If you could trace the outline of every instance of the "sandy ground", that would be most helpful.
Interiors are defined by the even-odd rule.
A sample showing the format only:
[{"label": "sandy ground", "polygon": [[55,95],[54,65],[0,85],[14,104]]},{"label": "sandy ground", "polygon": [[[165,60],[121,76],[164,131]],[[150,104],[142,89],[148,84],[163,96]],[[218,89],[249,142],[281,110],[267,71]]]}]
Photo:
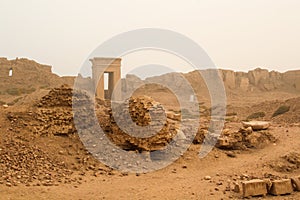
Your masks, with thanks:
[{"label": "sandy ground", "polygon": [[[174,199],[182,200],[183,199],[215,199],[219,200],[224,199],[242,199],[241,194],[225,190],[230,182],[232,187],[233,182],[241,183],[240,176],[245,175],[262,178],[267,174],[282,177],[291,177],[296,175],[300,175],[300,170],[297,169],[291,172],[279,172],[270,167],[270,163],[278,160],[283,156],[291,152],[299,152],[300,144],[300,125],[294,126],[286,124],[273,124],[269,131],[279,140],[275,144],[271,143],[261,149],[253,149],[245,151],[234,151],[236,157],[229,157],[224,150],[215,149],[204,158],[200,160],[198,153],[201,145],[192,145],[184,155],[171,165],[163,169],[153,172],[145,174],[131,174],[125,175],[115,170],[110,175],[104,174],[96,177],[90,174],[83,175],[81,183],[60,184],[56,186],[27,186],[20,184],[17,186],[8,187],[4,184],[0,184],[0,199],[68,199],[76,200],[83,199]],[[5,120],[6,116],[2,108],[0,115],[0,122],[1,140],[9,127]],[[292,199],[296,200],[300,199],[300,192],[285,196],[267,196],[266,199]],[[47,138],[42,139],[34,141],[45,148],[49,145],[49,151],[57,147],[51,144]],[[238,128],[241,127],[241,123],[229,122],[225,126]],[[243,105],[243,100],[234,100],[229,104],[234,104]],[[247,102],[260,102],[258,98],[253,97]],[[204,176],[210,176],[211,180],[205,180]],[[171,101],[166,98],[161,101]],[[259,197],[255,199],[260,199],[263,197]],[[15,110],[19,110],[16,106]]]},{"label": "sandy ground", "polygon": [[[224,151],[214,149],[207,157],[200,159],[197,154],[199,150],[200,145],[192,145],[188,151],[179,159],[171,165],[161,170],[145,174],[134,174],[122,175],[116,171],[114,175],[103,175],[98,177],[92,176],[83,176],[83,180],[82,184],[61,184],[57,186],[46,187],[42,186],[27,186],[7,187],[0,184],[0,199],[102,199],[241,199],[241,195],[230,191],[225,191],[228,182],[232,182],[243,174],[251,175],[261,177],[266,173],[282,177],[287,176],[299,175],[299,170],[292,173],[282,173],[276,172],[269,167],[268,163],[292,151],[299,152],[300,142],[300,127],[288,127],[273,125],[271,131],[278,139],[277,144],[270,144],[262,149],[256,149],[248,151],[238,151],[236,157],[232,158],[227,156]],[[292,195],[275,197],[271,196],[266,197],[269,199],[300,199],[300,193],[293,193]],[[211,176],[211,180],[204,180],[204,176]]]}]

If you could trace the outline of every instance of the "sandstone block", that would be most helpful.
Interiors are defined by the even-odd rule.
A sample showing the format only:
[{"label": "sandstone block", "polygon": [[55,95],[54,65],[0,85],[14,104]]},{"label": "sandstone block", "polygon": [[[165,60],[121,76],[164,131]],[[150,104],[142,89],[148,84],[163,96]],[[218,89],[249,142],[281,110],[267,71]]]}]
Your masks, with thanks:
[{"label": "sandstone block", "polygon": [[251,121],[249,122],[242,122],[242,125],[246,128],[250,127],[254,130],[264,130],[269,128],[270,124],[270,122],[262,121]]},{"label": "sandstone block", "polygon": [[278,180],[272,181],[272,185],[270,191],[269,189],[269,194],[276,195],[280,195],[289,194],[293,192],[293,188],[292,186],[291,179],[285,179],[281,180]]},{"label": "sandstone block", "polygon": [[243,197],[260,196],[265,196],[267,193],[267,185],[265,181],[259,179],[255,179],[253,180],[242,182],[243,196]]}]

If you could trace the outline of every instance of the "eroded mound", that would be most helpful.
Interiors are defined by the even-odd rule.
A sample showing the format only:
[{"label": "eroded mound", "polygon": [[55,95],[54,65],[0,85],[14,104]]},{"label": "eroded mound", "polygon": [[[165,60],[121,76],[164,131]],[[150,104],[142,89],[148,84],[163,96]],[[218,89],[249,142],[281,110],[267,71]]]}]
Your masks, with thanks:
[{"label": "eroded mound", "polygon": [[282,172],[291,172],[298,171],[300,168],[300,153],[298,152],[291,152],[281,157],[277,160],[270,163],[270,167],[274,169],[275,171]]},{"label": "eroded mound", "polygon": [[[17,111],[13,110],[10,112],[6,113],[8,127],[7,132],[2,133],[2,143],[0,143],[0,181],[8,186],[20,184],[35,185],[55,185],[61,183],[81,183],[81,176],[89,172],[93,174],[102,173],[108,173],[112,170],[106,167],[90,155],[82,144],[77,134],[74,123],[72,108],[72,89],[64,86],[62,87],[53,89],[34,106],[27,107]],[[85,97],[82,101],[77,101],[77,103],[87,103]],[[81,93],[76,96],[80,99]]]}]

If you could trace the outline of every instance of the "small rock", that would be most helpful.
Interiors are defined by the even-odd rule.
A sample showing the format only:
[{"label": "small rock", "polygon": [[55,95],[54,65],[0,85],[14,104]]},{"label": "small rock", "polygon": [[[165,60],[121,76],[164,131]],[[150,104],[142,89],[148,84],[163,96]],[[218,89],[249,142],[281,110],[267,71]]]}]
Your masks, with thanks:
[{"label": "small rock", "polygon": [[240,193],[240,188],[238,183],[234,183],[234,187],[233,191],[237,193]]},{"label": "small rock", "polygon": [[236,156],[237,155],[233,152],[231,151],[227,151],[229,152],[226,152],[226,154],[228,157],[235,158]]},{"label": "small rock", "polygon": [[204,180],[211,180],[211,177],[210,176],[206,176],[205,175]]}]

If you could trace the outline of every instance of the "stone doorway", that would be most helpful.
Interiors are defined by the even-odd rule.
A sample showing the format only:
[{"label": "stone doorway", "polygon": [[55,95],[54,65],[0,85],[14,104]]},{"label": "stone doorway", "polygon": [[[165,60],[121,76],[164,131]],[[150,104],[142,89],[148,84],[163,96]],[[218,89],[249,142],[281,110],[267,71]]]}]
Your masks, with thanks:
[{"label": "stone doorway", "polygon": [[[106,99],[111,99],[112,97],[113,92],[114,94],[114,99],[118,100],[121,96],[121,87],[117,85],[121,78],[121,58],[110,58],[96,57],[92,59],[89,60],[92,62],[92,77],[96,93],[97,94],[95,94],[97,98]],[[105,83],[105,79],[107,79],[107,82]],[[106,76],[107,78],[104,77]]]}]

